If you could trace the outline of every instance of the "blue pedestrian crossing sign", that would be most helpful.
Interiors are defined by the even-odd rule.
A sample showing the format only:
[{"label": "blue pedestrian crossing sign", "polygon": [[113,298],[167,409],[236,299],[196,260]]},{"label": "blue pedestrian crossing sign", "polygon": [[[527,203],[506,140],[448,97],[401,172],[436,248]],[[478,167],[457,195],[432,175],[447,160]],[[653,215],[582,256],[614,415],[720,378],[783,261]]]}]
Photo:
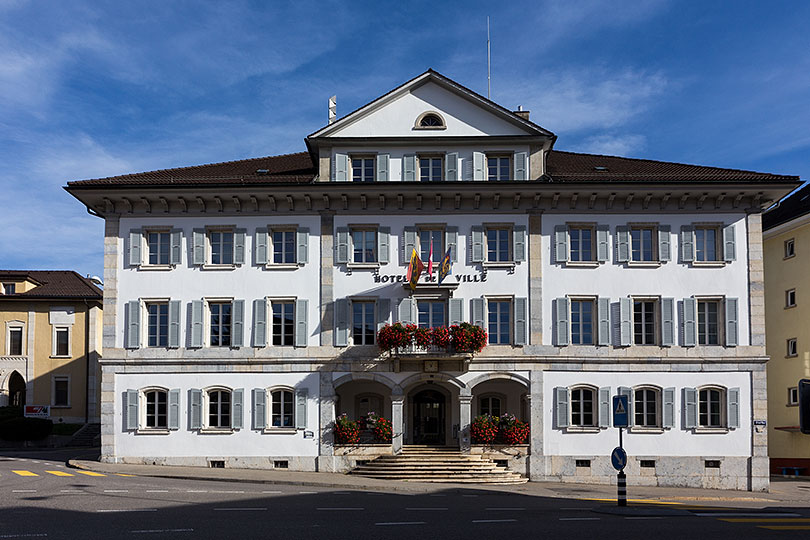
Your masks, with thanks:
[{"label": "blue pedestrian crossing sign", "polygon": [[625,467],[627,463],[627,455],[625,451],[620,447],[616,447],[611,454],[611,461],[614,468],[618,471],[622,471]]},{"label": "blue pedestrian crossing sign", "polygon": [[624,395],[613,396],[613,427],[624,428],[629,427],[628,400],[628,396]]}]

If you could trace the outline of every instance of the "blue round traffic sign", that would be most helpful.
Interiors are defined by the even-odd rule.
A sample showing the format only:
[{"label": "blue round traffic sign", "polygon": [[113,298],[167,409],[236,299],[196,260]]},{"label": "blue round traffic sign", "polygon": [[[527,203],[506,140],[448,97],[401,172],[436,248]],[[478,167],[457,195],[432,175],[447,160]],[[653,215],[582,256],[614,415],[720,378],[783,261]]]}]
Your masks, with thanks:
[{"label": "blue round traffic sign", "polygon": [[625,451],[620,447],[615,447],[611,454],[611,461],[614,468],[618,471],[622,471],[625,467],[627,463],[627,455]]}]

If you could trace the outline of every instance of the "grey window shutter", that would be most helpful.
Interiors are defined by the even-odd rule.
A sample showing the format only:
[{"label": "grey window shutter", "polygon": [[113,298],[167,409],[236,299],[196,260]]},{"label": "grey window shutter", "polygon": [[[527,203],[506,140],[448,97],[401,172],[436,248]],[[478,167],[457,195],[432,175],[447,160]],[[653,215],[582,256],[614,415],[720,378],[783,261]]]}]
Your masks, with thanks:
[{"label": "grey window shutter", "polygon": [[449,313],[449,323],[452,327],[452,325],[459,325],[464,322],[463,307],[464,301],[462,298],[454,297],[449,299],[448,309]]},{"label": "grey window shutter", "polygon": [[617,253],[617,262],[628,262],[630,259],[630,238],[629,227],[625,226],[617,226],[616,231]]},{"label": "grey window shutter", "polygon": [[683,298],[683,347],[691,347],[696,346],[697,342],[696,311],[696,300],[693,298]]},{"label": "grey window shutter", "polygon": [[454,153],[447,153],[445,156],[445,181],[456,181],[459,179],[458,170],[458,153],[452,152]]},{"label": "grey window shutter", "polygon": [[519,181],[523,181],[528,180],[528,161],[526,152],[516,152],[513,157],[514,165],[514,180]]},{"label": "grey window shutter", "polygon": [[473,152],[473,181],[482,181],[486,180],[485,154],[480,152]]},{"label": "grey window shutter", "polygon": [[381,264],[388,264],[390,260],[390,227],[379,227],[377,234],[377,252],[378,262]]},{"label": "grey window shutter", "polygon": [[140,339],[141,335],[140,324],[141,320],[140,309],[140,300],[134,300],[129,302],[128,303],[128,315],[127,338],[126,348],[131,349],[136,349],[140,347]]},{"label": "grey window shutter", "polygon": [[390,299],[386,298],[379,298],[376,302],[376,306],[377,328],[378,331],[389,322],[390,317],[391,313],[391,306]]},{"label": "grey window shutter", "polygon": [[308,393],[308,389],[298,389],[296,392],[296,402],[295,421],[296,429],[306,429],[307,425],[307,415]]},{"label": "grey window shutter", "polygon": [[569,345],[570,341],[569,333],[570,325],[569,321],[570,303],[569,299],[565,297],[556,298],[555,304],[556,324],[556,340],[554,345],[561,346]]},{"label": "grey window shutter", "polygon": [[245,251],[246,229],[236,229],[234,232],[233,255],[233,262],[237,265],[245,264]]},{"label": "grey window shutter", "polygon": [[601,387],[598,392],[599,398],[598,421],[599,428],[606,428],[610,426],[611,398],[611,387]]},{"label": "grey window shutter", "polygon": [[308,300],[304,299],[296,299],[295,316],[295,334],[294,338],[296,347],[306,347],[308,344]]},{"label": "grey window shutter", "polygon": [[683,425],[684,429],[691,429],[697,427],[697,390],[694,388],[687,388],[683,388],[683,402],[684,412]]},{"label": "grey window shutter", "polygon": [[206,243],[206,234],[204,229],[194,229],[192,233],[192,265],[205,265]]},{"label": "grey window shutter", "polygon": [[193,430],[202,428],[202,391],[199,389],[192,389],[189,390],[189,429]]},{"label": "grey window shutter", "polygon": [[663,410],[662,419],[664,428],[670,428],[674,427],[675,420],[675,393],[676,389],[673,387],[668,387],[663,389]]},{"label": "grey window shutter", "polygon": [[476,326],[486,329],[486,318],[484,300],[483,298],[472,298],[471,301],[471,323]]},{"label": "grey window shutter", "polygon": [[204,315],[204,309],[203,301],[199,300],[193,300],[191,303],[191,310],[192,314],[191,323],[191,334],[190,347],[195,348],[201,348],[203,345],[203,333],[204,325],[203,321]]},{"label": "grey window shutter", "polygon": [[181,307],[181,302],[177,299],[169,302],[168,338],[168,348],[180,348],[180,329]]},{"label": "grey window shutter", "polygon": [[617,390],[618,395],[627,397],[628,405],[627,413],[628,417],[628,422],[629,426],[634,426],[634,393],[632,388],[620,386]]},{"label": "grey window shutter", "polygon": [[738,298],[726,298],[725,300],[725,328],[726,346],[737,346],[739,341],[738,322]]},{"label": "grey window shutter", "polygon": [[297,247],[296,252],[296,262],[301,265],[309,263],[309,254],[308,250],[309,232],[309,228],[298,228],[296,232],[296,243]]},{"label": "grey window shutter", "polygon": [[628,298],[619,298],[620,308],[620,346],[631,346],[633,339],[632,308],[632,299]]},{"label": "grey window shutter", "polygon": [[142,252],[141,248],[142,240],[142,231],[139,229],[131,229],[129,236],[129,244],[130,248],[129,253],[129,266],[140,266],[142,263]]},{"label": "grey window shutter", "polygon": [[569,424],[569,402],[568,387],[555,387],[554,392],[555,397],[556,427],[559,428],[566,428]]},{"label": "grey window shutter", "polygon": [[413,153],[408,155],[404,155],[402,159],[402,181],[416,181],[416,157]]},{"label": "grey window shutter", "polygon": [[168,393],[168,429],[173,430],[178,430],[180,421],[180,389],[171,389]]},{"label": "grey window shutter", "polygon": [[404,227],[403,236],[402,248],[400,252],[400,264],[405,265],[409,264],[412,253],[416,245],[417,231],[415,227]]},{"label": "grey window shutter", "polygon": [[740,424],[740,410],[739,400],[740,388],[736,387],[734,388],[729,388],[727,392],[727,412],[728,428],[733,429],[739,428]]},{"label": "grey window shutter", "polygon": [[386,181],[390,180],[389,168],[390,160],[390,154],[378,154],[376,162],[377,166],[376,180],[379,182]]},{"label": "grey window shutter", "polygon": [[671,227],[668,225],[662,225],[658,227],[658,254],[660,262],[669,262],[671,259]]},{"label": "grey window shutter", "polygon": [[521,225],[522,226],[515,226],[513,233],[513,260],[516,262],[522,262],[526,260],[526,227]]},{"label": "grey window shutter", "polygon": [[126,414],[126,422],[127,430],[137,430],[139,421],[138,416],[138,390],[127,389],[126,394],[126,402],[125,406]]},{"label": "grey window shutter", "polygon": [[350,320],[350,303],[348,299],[344,298],[335,300],[335,319],[336,325],[334,338],[335,346],[338,347],[344,347],[348,345],[348,341]]},{"label": "grey window shutter", "polygon": [[485,257],[484,242],[484,228],[481,226],[473,226],[471,229],[471,262],[483,262]]},{"label": "grey window shutter", "polygon": [[597,341],[598,345],[603,346],[609,346],[611,343],[610,298],[606,297],[598,297],[597,302],[598,330]]},{"label": "grey window shutter", "polygon": [[401,299],[398,305],[398,322],[405,324],[409,324],[414,322],[413,313],[413,308],[412,303],[415,303],[415,300],[410,297],[406,297]]},{"label": "grey window shutter", "polygon": [[244,389],[235,389],[232,393],[232,417],[231,424],[233,429],[242,429],[243,425],[243,403]]},{"label": "grey window shutter", "polygon": [[450,258],[451,262],[458,262],[458,227],[447,227],[446,232],[446,241],[447,247],[450,251]]},{"label": "grey window shutter", "polygon": [[254,243],[254,263],[260,265],[268,263],[268,232],[267,228],[257,228],[255,232]]},{"label": "grey window shutter", "polygon": [[681,262],[690,262],[694,261],[694,228],[691,226],[682,226],[680,236],[680,246]]},{"label": "grey window shutter", "polygon": [[729,262],[736,260],[735,226],[733,223],[723,228],[724,261]]},{"label": "grey window shutter", "polygon": [[605,225],[597,225],[596,230],[597,256],[597,262],[607,262],[609,259],[610,246],[609,239],[609,226]]},{"label": "grey window shutter", "polygon": [[335,262],[339,264],[345,264],[349,262],[350,253],[349,244],[349,229],[345,227],[338,227],[337,232],[336,251]]},{"label": "grey window shutter", "polygon": [[661,298],[661,305],[662,337],[662,346],[673,346],[675,343],[675,302],[674,298]]},{"label": "grey window shutter", "polygon": [[231,345],[234,347],[240,347],[244,346],[244,300],[232,300],[231,334]]},{"label": "grey window shutter", "polygon": [[555,262],[559,263],[568,261],[569,250],[568,247],[568,227],[565,225],[556,225],[554,229],[554,246]]},{"label": "grey window shutter", "polygon": [[182,258],[182,230],[176,229],[171,231],[170,236],[171,245],[170,252],[170,264],[175,265],[181,264]]},{"label": "grey window shutter", "polygon": [[349,160],[347,154],[341,154],[339,153],[335,155],[335,181],[340,182],[344,182],[349,181]]},{"label": "grey window shutter", "polygon": [[259,348],[265,347],[267,343],[267,300],[264,298],[253,300],[253,346]]},{"label": "grey window shutter", "polygon": [[514,345],[526,345],[527,343],[528,330],[527,319],[527,298],[523,297],[516,297],[514,300]]},{"label": "grey window shutter", "polygon": [[252,423],[252,428],[255,430],[263,430],[266,426],[266,390],[263,388],[252,389],[252,408],[253,412]]}]

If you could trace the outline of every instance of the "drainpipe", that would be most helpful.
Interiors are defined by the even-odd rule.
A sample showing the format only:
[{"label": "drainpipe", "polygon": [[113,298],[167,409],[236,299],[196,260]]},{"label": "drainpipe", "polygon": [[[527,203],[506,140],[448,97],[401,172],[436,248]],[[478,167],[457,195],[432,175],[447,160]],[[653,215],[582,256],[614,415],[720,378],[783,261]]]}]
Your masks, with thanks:
[{"label": "drainpipe", "polygon": [[89,351],[90,347],[89,338],[90,308],[87,299],[83,299],[85,306],[86,317],[85,318],[85,357],[86,365],[85,384],[86,388],[85,397],[85,424],[89,423],[89,412],[90,390],[89,384],[88,384],[90,372],[90,362]]}]

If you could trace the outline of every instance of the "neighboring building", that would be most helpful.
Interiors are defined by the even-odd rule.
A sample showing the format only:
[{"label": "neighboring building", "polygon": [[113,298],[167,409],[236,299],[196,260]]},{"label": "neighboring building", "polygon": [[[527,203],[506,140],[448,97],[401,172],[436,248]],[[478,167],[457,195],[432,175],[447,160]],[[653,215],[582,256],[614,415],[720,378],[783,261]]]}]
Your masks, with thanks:
[{"label": "neighboring building", "polygon": [[75,423],[98,423],[100,419],[99,398],[100,386],[98,362],[101,348],[101,327],[102,291],[90,280],[72,271],[22,271],[0,270],[0,323],[2,327],[0,338],[0,406],[40,405],[50,407],[50,417],[54,422]]},{"label": "neighboring building", "polygon": [[[470,422],[478,413],[511,413],[531,423],[530,447],[508,456],[510,467],[535,479],[609,483],[616,477],[608,458],[619,437],[611,426],[611,395],[630,394],[635,424],[623,439],[631,457],[627,471],[634,483],[763,490],[768,488],[767,434],[754,431],[751,419],[767,417],[760,211],[796,185],[797,177],[552,150],[556,136],[529,120],[527,111],[512,112],[430,70],[306,138],[307,152],[68,183],[67,190],[105,220],[104,358],[102,362],[102,460],[116,462],[263,467],[284,466],[299,470],[344,471],[375,453],[398,453],[406,443],[449,445],[471,452]],[[443,353],[379,354],[374,335],[381,326],[394,320],[436,326],[468,321],[488,329],[490,344],[477,356]],[[357,417],[373,409],[393,421],[394,441],[390,447],[348,448],[334,445],[331,424],[339,413]],[[434,262],[449,248],[454,261],[452,275],[442,284],[422,278],[414,292],[403,282],[412,249],[428,259],[432,244]]]},{"label": "neighboring building", "polygon": [[768,386],[770,455],[772,472],[779,472],[779,468],[787,466],[804,468],[803,474],[810,474],[810,435],[799,433],[798,400],[798,381],[810,377],[810,185],[806,185],[763,214],[763,227],[764,233],[767,351],[770,358],[768,366]]}]

